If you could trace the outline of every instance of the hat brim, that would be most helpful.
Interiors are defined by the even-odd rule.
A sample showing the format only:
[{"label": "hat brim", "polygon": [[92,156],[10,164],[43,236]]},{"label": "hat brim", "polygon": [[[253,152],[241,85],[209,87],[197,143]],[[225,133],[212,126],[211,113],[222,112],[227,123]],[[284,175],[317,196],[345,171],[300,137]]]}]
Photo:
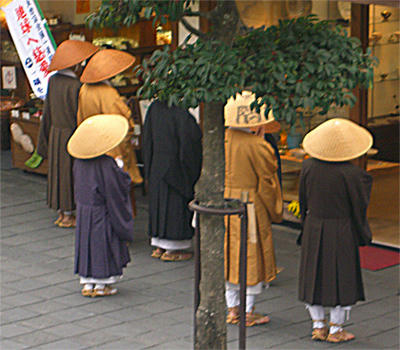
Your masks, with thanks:
[{"label": "hat brim", "polygon": [[[69,140],[67,146],[68,153],[75,158],[82,159],[90,159],[98,157],[108,152],[119,145],[124,139],[127,134],[129,127],[129,123],[125,117],[118,115],[97,115],[88,118],[81,123]],[[97,123],[97,128],[93,126],[93,123]]]},{"label": "hat brim", "polygon": [[98,52],[93,56],[85,68],[79,80],[83,83],[97,83],[113,77],[123,72],[132,66],[135,62],[136,58],[128,53],[122,51],[111,49],[106,49]]},{"label": "hat brim", "polygon": [[[308,155],[312,157],[323,161],[334,162],[341,162],[353,160],[358,158],[364,155],[369,151],[373,144],[373,138],[371,134],[366,130],[361,129],[357,129],[357,132],[362,139],[363,145],[360,149],[349,152],[349,153],[345,155],[341,154],[340,150],[333,156],[324,154],[323,149],[321,143],[317,145],[313,139],[316,134],[316,128],[305,136],[302,143],[302,147]],[[361,140],[361,138],[358,139]]]},{"label": "hat brim", "polygon": [[60,44],[55,53],[51,61],[49,68],[49,72],[56,71],[72,67],[80,63],[89,58],[97,52],[99,48],[92,44],[88,42],[76,40],[66,40]]}]

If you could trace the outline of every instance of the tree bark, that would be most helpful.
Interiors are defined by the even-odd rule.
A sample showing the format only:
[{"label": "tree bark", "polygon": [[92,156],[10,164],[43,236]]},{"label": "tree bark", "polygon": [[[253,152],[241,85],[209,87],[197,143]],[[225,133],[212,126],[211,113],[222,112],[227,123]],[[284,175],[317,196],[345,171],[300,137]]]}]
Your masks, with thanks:
[{"label": "tree bark", "polygon": [[[224,294],[224,252],[223,247],[225,230],[222,216],[201,215],[200,220],[201,244],[200,303],[196,315],[196,332],[194,341],[196,350],[211,349],[226,349],[225,303]],[[213,207],[220,207],[223,202],[224,182],[224,136],[223,103],[209,103],[204,105],[203,134],[203,162],[202,173],[196,189],[196,196],[202,206]]]},{"label": "tree bark", "polygon": [[[226,336],[227,332],[226,325],[226,319],[224,265],[224,240],[225,230],[223,217],[211,215],[200,215],[201,249],[200,303],[196,313],[196,333],[194,337],[194,346],[196,350],[213,349],[223,350],[227,348]],[[203,126],[203,162],[202,173],[196,189],[196,197],[202,206],[213,207],[222,207],[223,203],[225,168],[224,147],[224,103],[204,103]],[[210,20],[212,27],[211,37],[231,44],[234,36],[239,29],[239,17],[234,1],[219,1],[212,13]]]}]

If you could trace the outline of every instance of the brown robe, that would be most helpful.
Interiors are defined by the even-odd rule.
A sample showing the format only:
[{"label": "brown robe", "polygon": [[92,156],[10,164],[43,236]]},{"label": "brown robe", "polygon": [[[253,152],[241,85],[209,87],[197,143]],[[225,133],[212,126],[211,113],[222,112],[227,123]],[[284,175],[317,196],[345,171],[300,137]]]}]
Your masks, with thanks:
[{"label": "brown robe", "polygon": [[[225,190],[225,198],[240,198],[243,191],[249,192],[249,202],[254,202],[256,215],[256,240],[248,238],[247,285],[255,285],[261,282],[268,282],[276,278],[277,271],[272,237],[271,222],[278,222],[282,220],[283,203],[281,189],[277,173],[277,161],[272,147],[262,138],[243,131],[227,128],[225,136],[225,159],[226,163]],[[239,284],[240,221],[237,216],[231,216],[230,221],[230,230],[225,233],[225,279],[233,284]]]},{"label": "brown robe", "polygon": [[72,157],[68,154],[66,146],[69,139],[76,127],[76,115],[78,107],[78,95],[81,84],[77,78],[57,73],[50,78],[49,82],[48,91],[44,105],[43,115],[41,121],[37,146],[37,153],[44,158],[47,158],[49,166],[47,180],[47,204],[51,209],[65,211],[71,211],[75,209],[73,186],[73,174],[72,169],[73,161]]},{"label": "brown robe", "polygon": [[144,182],[137,166],[137,162],[135,153],[130,141],[133,134],[133,128],[134,124],[131,115],[131,111],[115,88],[105,83],[97,83],[95,84],[83,84],[79,94],[79,100],[77,120],[78,125],[84,120],[91,116],[99,114],[118,114],[126,117],[130,124],[130,128],[126,137],[122,143],[118,147],[107,154],[113,157],[122,156],[124,163],[124,169],[130,176],[133,183],[138,184]]}]

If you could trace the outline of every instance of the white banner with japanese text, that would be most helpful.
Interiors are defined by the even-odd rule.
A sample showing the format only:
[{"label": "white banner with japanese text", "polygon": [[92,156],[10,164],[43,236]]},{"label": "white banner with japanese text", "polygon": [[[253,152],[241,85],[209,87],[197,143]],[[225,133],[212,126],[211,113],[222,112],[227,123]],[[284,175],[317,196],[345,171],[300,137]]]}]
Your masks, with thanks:
[{"label": "white banner with japanese text", "polygon": [[5,12],[7,24],[19,56],[21,63],[24,68],[34,94],[39,98],[44,99],[46,95],[48,83],[51,73],[48,72],[50,62],[55,52],[56,45],[39,6],[36,0],[13,0],[1,9]]}]

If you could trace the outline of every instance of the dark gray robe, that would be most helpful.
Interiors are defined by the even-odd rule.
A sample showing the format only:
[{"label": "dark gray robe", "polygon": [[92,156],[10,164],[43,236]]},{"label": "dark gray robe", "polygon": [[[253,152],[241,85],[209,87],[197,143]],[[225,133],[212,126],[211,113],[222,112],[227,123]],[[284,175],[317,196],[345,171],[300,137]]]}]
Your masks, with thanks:
[{"label": "dark gray robe", "polygon": [[44,105],[44,109],[40,127],[37,149],[37,153],[48,160],[47,204],[51,209],[65,211],[70,211],[75,209],[73,190],[73,180],[72,171],[73,159],[67,152],[66,146],[77,125],[76,118],[78,106],[78,97],[81,84],[78,79],[58,73],[52,76],[49,81],[48,91]]},{"label": "dark gray robe", "polygon": [[188,208],[188,203],[194,198],[194,186],[200,175],[202,159],[201,131],[194,118],[189,112],[176,107],[169,107],[162,102],[156,101],[151,104],[146,115],[144,127],[143,151],[145,171],[145,175],[148,181],[149,201],[149,235],[160,239],[177,240],[183,240],[192,239],[194,232],[191,224],[192,214]]},{"label": "dark gray robe", "polygon": [[352,305],[361,300],[365,300],[359,258],[359,246],[368,244],[371,240],[371,234],[366,215],[372,183],[372,177],[360,168],[348,162],[326,162],[311,158],[303,162],[300,179],[299,195],[303,227],[301,245],[301,258],[299,276],[299,299],[312,305],[333,306],[339,305],[343,306]]},{"label": "dark gray robe", "polygon": [[74,164],[75,192],[75,198],[77,206],[77,216],[75,250],[75,273],[82,277],[107,278],[111,276],[122,275],[122,270],[130,260],[127,241],[132,241],[133,235],[133,219],[129,191],[131,181],[129,175],[117,166],[113,158],[104,155],[97,158],[87,160],[75,159]]}]

